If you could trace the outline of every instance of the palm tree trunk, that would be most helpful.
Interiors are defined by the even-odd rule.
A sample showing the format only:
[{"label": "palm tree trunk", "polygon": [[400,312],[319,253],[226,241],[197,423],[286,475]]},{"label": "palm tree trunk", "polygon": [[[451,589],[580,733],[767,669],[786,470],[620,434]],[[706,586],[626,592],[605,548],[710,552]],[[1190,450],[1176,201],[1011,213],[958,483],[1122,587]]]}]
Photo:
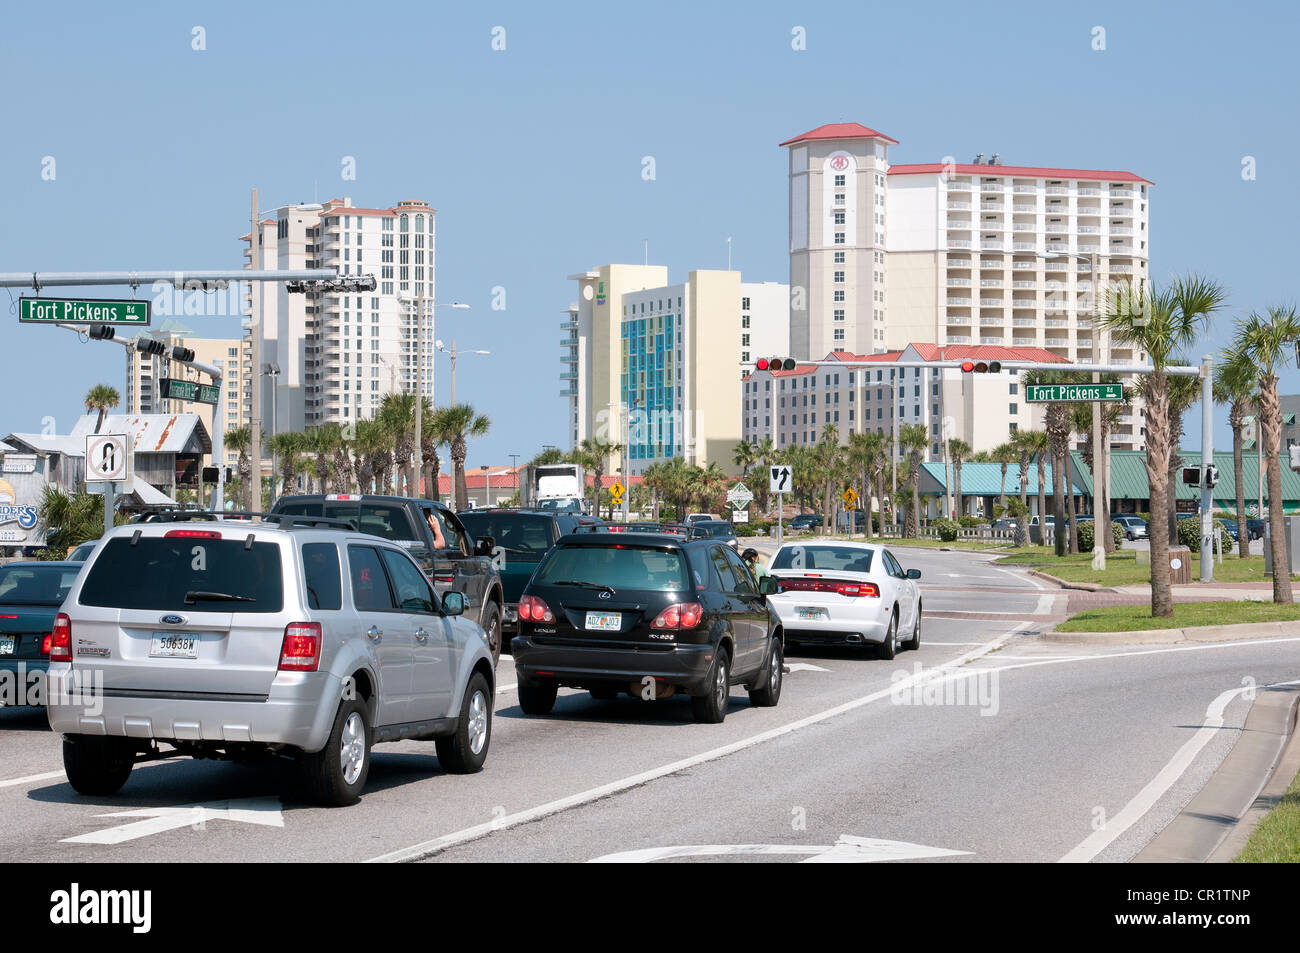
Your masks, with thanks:
[{"label": "palm tree trunk", "polygon": [[1273,582],[1273,602],[1280,604],[1293,603],[1284,521],[1284,503],[1281,479],[1280,448],[1281,419],[1276,376],[1266,375],[1261,379],[1260,398],[1260,419],[1263,425],[1264,449],[1267,471],[1266,479],[1268,488],[1270,545],[1272,550]]},{"label": "palm tree trunk", "polygon": [[1232,427],[1235,494],[1235,512],[1238,530],[1238,538],[1239,558],[1247,558],[1249,554],[1249,534],[1247,526],[1243,480],[1243,441],[1242,424],[1238,410],[1238,404],[1233,404],[1230,423]]},{"label": "palm tree trunk", "polygon": [[1046,496],[1045,489],[1046,475],[1041,453],[1038,458],[1037,476],[1038,484],[1038,514],[1040,522],[1040,536],[1039,545],[1047,545],[1046,526]]},{"label": "palm tree trunk", "polygon": [[1170,434],[1168,392],[1168,379],[1161,371],[1151,374],[1147,404],[1147,454],[1146,465],[1151,497],[1150,504],[1152,518],[1149,525],[1151,562],[1152,617],[1172,617],[1173,611],[1169,558],[1170,536],[1168,522],[1160,517],[1167,509],[1169,495],[1172,489],[1169,485]]},{"label": "palm tree trunk", "polygon": [[[1072,489],[1072,484],[1070,479],[1068,462],[1069,458],[1069,450],[1067,442],[1062,459],[1062,481],[1068,507],[1069,523],[1069,551],[1072,555],[1079,554],[1077,514],[1076,502]],[[1094,512],[1094,522],[1097,517]]]},{"label": "palm tree trunk", "polygon": [[958,519],[965,514],[963,503],[962,482],[962,461],[957,459],[954,463],[954,475],[956,495],[956,512]]},{"label": "palm tree trunk", "polygon": [[999,505],[1004,511],[1006,506],[1006,499],[1005,486],[1007,471],[1007,462],[1001,462],[1001,483],[999,499]]}]

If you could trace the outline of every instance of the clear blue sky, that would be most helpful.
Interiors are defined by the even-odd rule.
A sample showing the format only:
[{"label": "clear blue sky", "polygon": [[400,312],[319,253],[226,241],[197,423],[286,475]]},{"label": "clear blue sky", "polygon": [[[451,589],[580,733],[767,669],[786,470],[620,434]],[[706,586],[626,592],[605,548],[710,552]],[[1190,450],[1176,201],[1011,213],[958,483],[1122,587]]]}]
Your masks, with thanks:
[{"label": "clear blue sky", "polygon": [[[10,106],[0,164],[0,271],[239,267],[252,187],[261,188],[262,207],[348,195],[364,207],[421,197],[438,209],[438,299],[469,302],[472,312],[440,311],[437,335],[494,352],[460,362],[457,394],[492,417],[492,434],[470,448],[474,465],[565,442],[565,402],[559,398],[560,314],[575,294],[567,275],[609,261],[641,261],[643,240],[676,282],[694,267],[726,267],[726,236],[733,236],[733,263],[750,280],[788,280],[784,139],[827,122],[860,121],[901,141],[890,157],[901,164],[1000,152],[1005,163],[1131,170],[1157,183],[1151,203],[1151,274],[1156,281],[1197,269],[1227,284],[1231,304],[1195,355],[1226,341],[1235,316],[1295,298],[1299,190],[1295,43],[1300,17],[1295,3],[1223,4],[837,4],[664,2],[653,4],[568,3],[48,4],[10,7],[0,42],[0,71]],[[53,329],[18,326],[15,290],[6,320],[0,432],[36,430],[46,414],[66,433],[94,382],[124,387],[123,350]],[[235,335],[238,319],[192,318],[185,322],[202,336]],[[340,180],[343,156],[356,157],[356,181]],[[447,400],[447,361],[440,357],[437,398]],[[491,310],[493,286],[506,288],[506,311]],[[640,177],[646,155],[656,157],[657,180]],[[1300,391],[1294,366],[1283,376],[1283,392]],[[791,49],[794,27],[806,30],[806,51]],[[53,182],[40,177],[45,155],[57,161]],[[194,26],[205,30],[206,51],[191,49]],[[1256,179],[1241,178],[1245,156],[1255,157]],[[1105,28],[1105,51],[1091,49],[1096,26]],[[505,28],[505,51],[491,49],[497,26]],[[1230,446],[1221,411],[1215,444]],[[1189,446],[1199,445],[1199,423],[1191,417]]]}]

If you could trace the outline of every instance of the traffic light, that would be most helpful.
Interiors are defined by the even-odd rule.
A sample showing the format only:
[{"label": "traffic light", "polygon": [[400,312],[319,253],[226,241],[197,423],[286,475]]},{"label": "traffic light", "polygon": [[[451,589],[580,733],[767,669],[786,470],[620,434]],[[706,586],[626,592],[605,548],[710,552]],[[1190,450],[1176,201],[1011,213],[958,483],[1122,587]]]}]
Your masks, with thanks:
[{"label": "traffic light", "polygon": [[1200,467],[1184,467],[1182,470],[1182,481],[1184,485],[1196,487],[1200,487],[1200,479],[1201,471]]},{"label": "traffic light", "polygon": [[94,325],[89,328],[87,332],[89,338],[97,340],[110,340],[114,338],[115,334],[115,327],[108,325]]},{"label": "traffic light", "polygon": [[999,373],[1002,368],[1001,362],[995,361],[988,361],[990,362],[966,360],[961,365],[961,369],[963,373]]},{"label": "traffic light", "polygon": [[1207,468],[1206,486],[1212,488],[1216,486],[1219,481],[1219,473],[1216,465],[1210,464]]},{"label": "traffic light", "polygon": [[769,370],[773,371],[784,370],[788,371],[796,369],[796,361],[792,358],[785,358],[776,357],[772,358],[761,358],[756,361],[756,370]]},{"label": "traffic light", "polygon": [[166,352],[166,345],[161,342],[154,339],[143,336],[137,336],[134,340],[134,346],[136,350],[142,353],[154,355],[160,355]]},{"label": "traffic light", "polygon": [[192,362],[195,358],[195,352],[191,349],[180,346],[172,347],[171,354],[171,359],[174,360],[187,363]]}]

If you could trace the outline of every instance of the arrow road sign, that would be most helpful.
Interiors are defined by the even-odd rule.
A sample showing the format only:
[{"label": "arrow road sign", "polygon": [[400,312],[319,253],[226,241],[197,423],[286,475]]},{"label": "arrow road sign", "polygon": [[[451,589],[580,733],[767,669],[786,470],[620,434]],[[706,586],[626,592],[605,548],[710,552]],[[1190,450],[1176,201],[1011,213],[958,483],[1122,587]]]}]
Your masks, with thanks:
[{"label": "arrow road sign", "polygon": [[792,491],[792,469],[790,465],[769,466],[769,488],[772,493],[784,493]]},{"label": "arrow road sign", "polygon": [[782,855],[811,855],[802,863],[862,863],[970,855],[971,852],[932,847],[911,843],[841,834],[835,845],[768,844],[703,845],[651,848],[604,855],[594,859],[591,863],[643,863],[666,859],[696,856]]},{"label": "arrow road sign", "polygon": [[1025,389],[1027,402],[1082,402],[1123,400],[1123,389],[1121,384],[1099,384],[1073,384],[1027,385]]},{"label": "arrow road sign", "polygon": [[23,297],[20,301],[19,320],[25,323],[50,323],[59,322],[143,326],[150,325],[150,302],[142,300],[47,299]]},{"label": "arrow road sign", "polygon": [[219,402],[219,389],[214,385],[202,384],[196,381],[188,381],[169,378],[164,378],[160,380],[161,388],[161,395],[163,399],[176,399],[201,402],[214,405]]},{"label": "arrow road sign", "polygon": [[125,434],[91,434],[86,436],[86,449],[85,453],[87,482],[127,482],[131,477],[131,458],[129,440]]},{"label": "arrow road sign", "polygon": [[219,820],[274,827],[285,827],[279,799],[262,797],[241,799],[205,804],[201,803],[175,807],[145,808],[96,816],[147,818],[83,835],[64,839],[60,842],[71,843],[112,845],[162,832],[193,826],[197,829],[205,829],[208,821]]}]

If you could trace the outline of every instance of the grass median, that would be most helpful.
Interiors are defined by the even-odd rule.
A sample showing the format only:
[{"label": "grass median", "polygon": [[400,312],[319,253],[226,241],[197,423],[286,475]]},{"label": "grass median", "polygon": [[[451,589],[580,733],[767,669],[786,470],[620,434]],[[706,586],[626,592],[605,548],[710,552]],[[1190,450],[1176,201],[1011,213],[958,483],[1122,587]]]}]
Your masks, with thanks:
[{"label": "grass median", "polygon": [[1298,775],[1277,805],[1260,823],[1253,832],[1242,852],[1235,858],[1234,863],[1300,863],[1300,775]]},{"label": "grass median", "polygon": [[1169,629],[1221,625],[1300,620],[1300,604],[1281,605],[1270,602],[1226,600],[1211,602],[1176,603],[1173,617],[1152,617],[1149,605],[1107,607],[1089,610],[1074,615],[1056,627],[1056,632],[1123,632],[1156,629]]},{"label": "grass median", "polygon": [[[1092,553],[1085,553],[1057,557],[1051,547],[1030,546],[1008,550],[1004,556],[995,561],[999,564],[1026,566],[1045,572],[1069,582],[1084,582],[1107,586],[1117,586],[1150,583],[1150,566],[1136,564],[1136,550],[1121,549],[1107,556],[1107,567],[1103,572],[1092,569]],[[1243,559],[1231,554],[1213,566],[1213,575],[1216,582],[1266,582],[1272,579],[1264,573],[1264,556],[1251,556]],[[1192,583],[1196,584],[1199,578],[1200,564],[1198,555],[1192,557]]]}]

